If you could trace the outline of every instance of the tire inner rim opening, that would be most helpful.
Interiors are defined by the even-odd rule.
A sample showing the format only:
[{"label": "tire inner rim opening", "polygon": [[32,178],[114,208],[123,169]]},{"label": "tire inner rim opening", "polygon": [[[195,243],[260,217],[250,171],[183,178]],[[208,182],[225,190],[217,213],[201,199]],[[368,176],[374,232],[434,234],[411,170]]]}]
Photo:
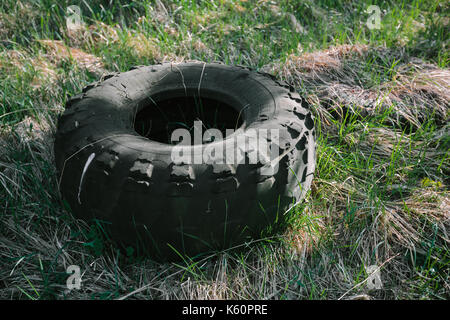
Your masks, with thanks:
[{"label": "tire inner rim opening", "polygon": [[193,137],[194,131],[194,121],[201,121],[202,125],[202,131],[209,129],[219,129],[224,139],[230,132],[225,132],[229,129],[236,130],[243,125],[243,114],[221,101],[210,98],[194,96],[185,96],[166,99],[158,101],[152,100],[148,103],[140,108],[136,115],[134,123],[134,129],[138,134],[151,140],[167,144],[177,144],[171,141],[172,132],[177,129],[187,129]]}]

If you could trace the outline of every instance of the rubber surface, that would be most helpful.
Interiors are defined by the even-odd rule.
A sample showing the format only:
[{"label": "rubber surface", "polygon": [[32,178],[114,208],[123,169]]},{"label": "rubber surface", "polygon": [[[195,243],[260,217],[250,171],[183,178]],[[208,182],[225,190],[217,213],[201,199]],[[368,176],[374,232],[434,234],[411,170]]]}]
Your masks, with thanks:
[{"label": "rubber surface", "polygon": [[[291,86],[268,75],[251,71],[246,68],[212,63],[186,63],[177,65],[167,64],[137,67],[127,72],[107,76],[101,81],[90,85],[67,102],[65,112],[59,118],[55,144],[56,165],[60,181],[60,190],[76,217],[88,220],[94,218],[110,222],[113,238],[125,244],[144,244],[147,250],[158,259],[172,259],[178,255],[174,251],[192,256],[214,250],[232,247],[259,237],[263,229],[282,220],[285,212],[294,204],[302,200],[310,187],[316,160],[314,122],[307,104]],[[250,129],[279,129],[280,156],[277,161],[278,169],[273,175],[261,175],[263,164],[185,164],[172,161],[171,154],[174,146],[153,141],[137,134],[133,126],[136,113],[151,102],[156,104],[163,99],[181,97],[188,94],[223,101],[237,110],[242,117],[243,124],[234,135],[244,135]]]}]

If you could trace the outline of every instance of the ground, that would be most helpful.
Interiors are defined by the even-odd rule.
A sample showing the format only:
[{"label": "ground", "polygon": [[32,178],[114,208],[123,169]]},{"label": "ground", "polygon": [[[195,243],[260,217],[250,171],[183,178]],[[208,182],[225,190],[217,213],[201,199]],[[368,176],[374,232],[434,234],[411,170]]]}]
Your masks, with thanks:
[{"label": "ground", "polygon": [[[448,67],[450,5],[445,1],[426,0],[406,1],[289,1],[243,0],[199,1],[175,0],[137,1],[113,0],[109,1],[3,0],[0,5],[0,299],[378,299],[448,299],[450,290],[449,268],[450,256],[449,137],[450,71]],[[53,137],[57,120],[69,96],[80,92],[83,87],[109,73],[125,71],[134,66],[188,60],[211,61],[242,65],[273,74],[276,78],[290,82],[312,105],[317,127],[317,168],[312,188],[305,201],[290,212],[290,226],[284,234],[247,244],[246,250],[217,252],[200,260],[161,264],[139,255],[130,248],[125,252],[119,251],[104,232],[100,223],[90,224],[74,219],[59,193],[53,159]],[[67,290],[67,267],[78,264],[82,278],[80,289]],[[70,5],[79,5],[82,21],[69,30],[65,21],[75,13],[66,9]],[[369,28],[373,12],[366,11],[372,4],[380,7],[380,28]],[[378,273],[382,281],[373,283],[372,278]]]}]

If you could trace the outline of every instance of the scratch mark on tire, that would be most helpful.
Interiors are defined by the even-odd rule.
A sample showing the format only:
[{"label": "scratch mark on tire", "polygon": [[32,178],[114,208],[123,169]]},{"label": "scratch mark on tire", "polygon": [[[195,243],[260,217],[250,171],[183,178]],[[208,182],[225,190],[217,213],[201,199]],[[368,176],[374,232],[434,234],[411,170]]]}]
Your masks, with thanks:
[{"label": "scratch mark on tire", "polygon": [[78,203],[81,204],[80,195],[84,177],[87,170],[89,166],[95,157],[96,156],[95,153],[92,153],[88,158],[83,169],[82,175],[81,175],[79,187],[78,192]]}]

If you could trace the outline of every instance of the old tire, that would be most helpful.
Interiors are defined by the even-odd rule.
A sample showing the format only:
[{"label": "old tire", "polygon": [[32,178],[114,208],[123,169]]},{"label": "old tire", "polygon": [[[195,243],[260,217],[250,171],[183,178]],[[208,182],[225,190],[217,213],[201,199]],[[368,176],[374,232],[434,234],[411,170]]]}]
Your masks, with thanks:
[{"label": "old tire", "polygon": [[[168,64],[137,67],[127,72],[107,76],[99,82],[88,86],[79,94],[68,100],[65,112],[59,118],[54,149],[60,190],[75,216],[87,220],[94,218],[111,223],[111,233],[116,240],[127,245],[138,243],[158,259],[170,259],[180,254],[194,255],[238,245],[260,236],[262,230],[275,224],[282,224],[285,212],[294,204],[302,200],[310,186],[315,166],[315,139],[313,118],[306,102],[288,84],[278,81],[269,75],[251,71],[243,67],[228,66],[220,64],[185,63],[176,65]],[[272,175],[261,174],[263,163],[227,165],[214,163],[188,164],[174,162],[170,154],[175,146],[151,140],[137,133],[135,127],[136,114],[142,110],[172,98],[176,99],[185,96],[218,101],[234,108],[239,114],[242,124],[233,136],[245,134],[250,129],[279,129],[280,158],[276,160],[279,169]]]}]

